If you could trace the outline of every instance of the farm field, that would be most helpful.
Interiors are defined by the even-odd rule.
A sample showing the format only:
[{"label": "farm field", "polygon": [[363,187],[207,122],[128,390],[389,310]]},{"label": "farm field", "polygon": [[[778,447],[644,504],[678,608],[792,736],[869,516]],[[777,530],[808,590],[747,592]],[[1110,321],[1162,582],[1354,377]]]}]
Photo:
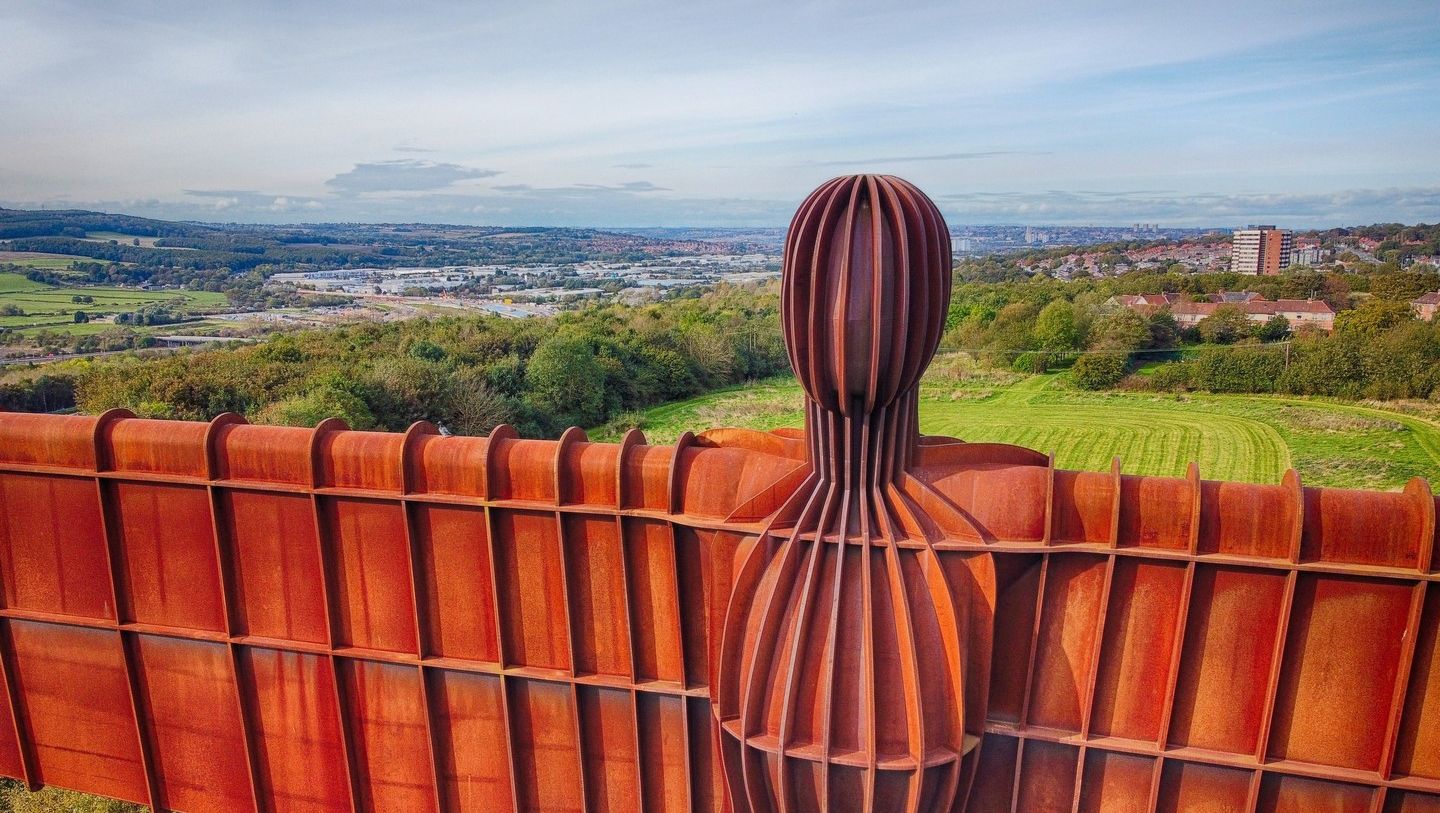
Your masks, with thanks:
[{"label": "farm field", "polygon": [[32,252],[0,251],[0,264],[6,264],[29,268],[57,271],[69,270],[73,262],[96,262],[93,258],[75,255],[55,254]]},{"label": "farm field", "polygon": [[[922,432],[970,440],[1012,443],[1054,454],[1060,468],[1106,471],[1117,455],[1126,474],[1182,476],[1190,460],[1198,462],[1202,478],[1277,484],[1287,468],[1295,468],[1306,485],[1396,490],[1417,475],[1440,485],[1440,409],[1408,408],[1289,397],[1112,392],[1094,393],[1069,389],[1057,375],[1016,377],[1001,373],[998,380],[956,381],[931,374],[922,387],[920,414]],[[802,425],[801,392],[792,380],[777,380],[656,407],[630,419],[655,443],[672,442],[680,432],[719,426],[739,426],[761,429]],[[625,428],[621,421],[591,434],[598,439],[612,439]]]},{"label": "farm field", "polygon": [[86,233],[84,240],[91,242],[99,242],[108,243],[112,241],[125,245],[137,245],[141,247],[181,251],[190,251],[195,249],[182,247],[164,246],[156,246],[157,242],[162,238],[109,231],[91,231]]},{"label": "farm field", "polygon": [[84,240],[96,242],[109,242],[113,240],[118,243],[131,244],[138,239],[138,244],[143,247],[153,247],[159,238],[126,234],[112,231],[87,231]]},{"label": "farm field", "polygon": [[[23,311],[23,315],[0,315],[0,326],[27,334],[47,329],[74,335],[80,335],[100,332],[114,326],[107,322],[74,323],[73,312],[79,309],[95,317],[135,310],[143,305],[168,302],[180,303],[182,309],[201,312],[223,308],[228,304],[225,295],[217,292],[170,290],[147,291],[127,288],[76,286],[56,287],[33,281],[21,275],[0,273],[0,306],[13,305]],[[76,303],[71,299],[76,296],[88,296],[93,302]],[[187,329],[195,327],[193,323],[187,323]]]}]

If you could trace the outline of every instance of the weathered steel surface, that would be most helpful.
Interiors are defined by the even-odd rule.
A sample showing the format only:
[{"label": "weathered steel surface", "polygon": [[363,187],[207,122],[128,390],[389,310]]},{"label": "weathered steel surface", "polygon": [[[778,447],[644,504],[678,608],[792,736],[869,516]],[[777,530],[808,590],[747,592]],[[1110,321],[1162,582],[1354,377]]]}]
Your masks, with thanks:
[{"label": "weathered steel surface", "polygon": [[576,429],[557,441],[523,441],[506,427],[485,438],[443,437],[423,423],[402,434],[253,426],[227,414],[208,424],[140,420],[118,411],[94,418],[0,414],[0,774],[184,810],[573,810],[1275,811],[1440,812],[1440,589],[1435,497],[1420,479],[1397,494],[1306,488],[1293,473],[1272,486],[1167,478],[1062,470],[1033,450],[917,435],[914,384],[935,346],[949,280],[946,228],[924,195],[898,179],[860,176],[826,183],[799,212],[787,247],[784,321],[796,370],[810,398],[806,432],[717,430],[652,447],[636,432],[619,444],[592,444]]},{"label": "weathered steel surface", "polygon": [[944,496],[911,472],[918,439],[918,383],[940,340],[950,291],[951,255],[948,231],[934,203],[903,180],[882,176],[836,178],[813,193],[793,219],[786,245],[781,315],[792,365],[807,396],[806,428],[808,475],[774,514],[759,537],[742,544],[727,612],[714,703],[722,737],[721,756],[733,805],[750,810],[792,809],[947,810],[969,793],[985,716],[995,582],[994,562],[988,553],[949,557],[949,572],[933,545],[946,539],[979,538],[979,532]]}]

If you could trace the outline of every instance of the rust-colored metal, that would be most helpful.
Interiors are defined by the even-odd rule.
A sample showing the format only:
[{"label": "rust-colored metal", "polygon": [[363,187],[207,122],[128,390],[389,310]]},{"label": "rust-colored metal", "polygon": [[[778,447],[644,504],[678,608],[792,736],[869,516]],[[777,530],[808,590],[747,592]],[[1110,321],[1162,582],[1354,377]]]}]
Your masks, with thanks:
[{"label": "rust-colored metal", "polygon": [[791,224],[786,246],[781,315],[792,365],[806,395],[807,477],[788,497],[757,538],[742,545],[726,617],[714,703],[722,740],[721,756],[733,805],[748,810],[948,810],[968,793],[983,727],[990,655],[990,613],[979,607],[995,594],[995,568],[989,554],[955,557],[953,579],[947,578],[933,543],[980,536],[962,513],[911,471],[918,440],[918,384],[942,334],[951,278],[950,240],[942,217],[929,198],[899,178],[866,175],[833,179],[806,199]]},{"label": "rust-colored metal", "polygon": [[618,444],[592,443],[577,429],[557,441],[522,440],[507,426],[484,438],[445,437],[424,423],[403,434],[256,426],[228,414],[208,424],[141,420],[118,410],[96,418],[0,414],[0,772],[33,786],[57,785],[180,810],[891,811],[1440,811],[1440,587],[1435,496],[1421,479],[1396,494],[1304,487],[1292,471],[1276,486],[1128,474],[1058,470],[1047,456],[1016,447],[918,435],[915,382],[934,351],[948,296],[949,252],[944,222],[919,190],[895,178],[864,176],[825,183],[798,212],[787,243],[783,317],[793,364],[808,396],[806,431],[713,430],[655,447],[633,432]]}]

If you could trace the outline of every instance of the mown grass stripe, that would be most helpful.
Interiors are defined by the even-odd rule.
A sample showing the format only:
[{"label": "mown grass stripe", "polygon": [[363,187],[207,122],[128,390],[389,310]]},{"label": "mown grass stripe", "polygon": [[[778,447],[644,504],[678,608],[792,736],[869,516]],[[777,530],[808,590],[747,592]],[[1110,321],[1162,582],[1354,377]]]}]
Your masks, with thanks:
[{"label": "mown grass stripe", "polygon": [[[1417,474],[1440,482],[1440,425],[1424,418],[1372,406],[1288,397],[1079,392],[1060,387],[1052,376],[1034,376],[1010,385],[982,382],[929,382],[920,406],[922,431],[970,440],[1012,443],[1056,454],[1059,466],[1106,472],[1113,457],[1120,456],[1125,473],[1182,476],[1191,460],[1198,462],[1204,478],[1277,483],[1286,469],[1295,465],[1308,485],[1397,489]],[[801,394],[794,382],[782,380],[722,391],[653,408],[640,418],[647,435],[655,443],[671,442],[682,431],[725,425],[765,428],[802,425]],[[1336,420],[1340,429],[1305,426],[1306,415]],[[615,439],[600,428],[591,434],[598,439]]]}]

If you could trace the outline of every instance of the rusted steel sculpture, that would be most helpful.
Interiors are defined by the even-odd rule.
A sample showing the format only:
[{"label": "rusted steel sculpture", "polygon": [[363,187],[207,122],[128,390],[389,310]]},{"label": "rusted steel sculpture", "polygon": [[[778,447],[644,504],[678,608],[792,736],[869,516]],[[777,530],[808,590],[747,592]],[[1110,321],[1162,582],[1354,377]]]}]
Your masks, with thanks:
[{"label": "rusted steel sculpture", "polygon": [[791,357],[808,399],[805,431],[714,430],[653,447],[634,431],[618,444],[591,443],[575,428],[556,441],[521,440],[506,427],[485,438],[444,437],[426,423],[399,434],[350,431],[334,420],[312,430],[250,425],[230,414],[206,424],[143,420],[118,411],[93,418],[0,414],[0,774],[182,810],[889,811],[1318,811],[1413,813],[1440,811],[1440,576],[1435,565],[1437,500],[1422,479],[1396,494],[1303,487],[1292,471],[1278,486],[1203,481],[1193,464],[1184,478],[1065,471],[1030,449],[918,435],[917,378],[934,351],[948,296],[948,236],[934,205],[902,180],[861,175],[824,184],[797,213],[787,245],[783,310]]},{"label": "rusted steel sculpture", "polygon": [[918,441],[918,380],[939,345],[950,291],[951,255],[948,231],[934,203],[906,182],[881,175],[833,179],[810,196],[794,218],[786,246],[782,317],[791,363],[806,394],[807,476],[773,515],[759,537],[742,544],[727,614],[714,702],[723,737],[722,760],[735,806],[760,811],[783,809],[947,810],[968,791],[984,717],[989,629],[970,629],[978,593],[994,595],[994,570],[988,554],[963,559],[961,585],[948,583],[933,543],[978,533],[944,497],[910,472]]}]

